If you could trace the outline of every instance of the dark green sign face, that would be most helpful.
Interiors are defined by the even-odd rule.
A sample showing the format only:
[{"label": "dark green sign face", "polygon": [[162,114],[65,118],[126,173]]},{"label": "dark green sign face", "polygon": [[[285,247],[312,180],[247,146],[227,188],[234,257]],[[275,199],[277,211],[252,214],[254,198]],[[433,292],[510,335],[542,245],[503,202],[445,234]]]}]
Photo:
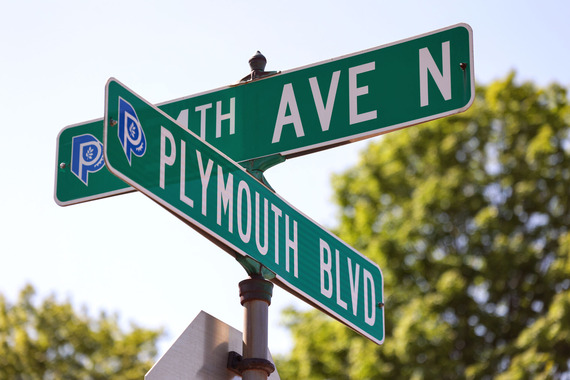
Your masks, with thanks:
[{"label": "dark green sign face", "polygon": [[106,167],[103,156],[103,120],[98,120],[71,126],[63,129],[57,137],[57,149],[54,198],[59,205],[63,206],[133,191],[134,189],[110,173]]},{"label": "dark green sign face", "polygon": [[105,162],[111,172],[164,207],[232,255],[246,256],[255,260],[275,274],[276,283],[379,344],[384,340],[383,296],[383,280],[381,271],[377,265],[311,220],[259,182],[234,161],[121,84],[112,78],[107,84],[104,138]]},{"label": "dark green sign face", "polygon": [[378,135],[466,110],[474,99],[473,49],[471,28],[464,23],[438,31],[335,59],[292,70],[244,84],[222,88],[161,104],[159,108],[235,161],[239,162],[276,154],[292,157]]},{"label": "dark green sign face", "polygon": [[469,107],[474,97],[474,90],[471,29],[466,25],[458,25],[453,27],[385,46],[282,73],[268,78],[161,105],[161,109],[171,116],[180,120],[194,132],[237,162],[277,154],[289,157],[380,134],[462,111]]}]

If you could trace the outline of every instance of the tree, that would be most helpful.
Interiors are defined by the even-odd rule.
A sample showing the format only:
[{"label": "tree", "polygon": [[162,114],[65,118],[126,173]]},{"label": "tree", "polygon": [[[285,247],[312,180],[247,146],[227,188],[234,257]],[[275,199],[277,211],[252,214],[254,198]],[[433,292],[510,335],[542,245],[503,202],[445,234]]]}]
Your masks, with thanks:
[{"label": "tree", "polygon": [[102,312],[97,319],[88,315],[86,310],[77,313],[69,302],[59,302],[51,295],[36,306],[34,302],[35,289],[28,284],[21,292],[16,304],[11,304],[0,294],[0,379],[12,380],[63,379],[142,379],[152,365],[157,352],[156,343],[163,332],[145,329],[132,325],[129,332],[122,331],[118,325],[117,315],[109,316]]},{"label": "tree", "polygon": [[566,89],[556,84],[543,89],[529,83],[517,84],[513,73],[508,78],[477,89],[475,102],[467,112],[388,134],[369,145],[355,167],[333,178],[336,201],[340,207],[339,237],[375,261],[382,268],[385,285],[386,338],[383,346],[378,346],[351,332],[336,322],[311,312],[302,313],[290,309],[284,316],[294,338],[293,353],[278,362],[279,371],[293,378],[316,379],[419,379],[490,378],[507,379],[530,378],[570,378],[570,109]]}]

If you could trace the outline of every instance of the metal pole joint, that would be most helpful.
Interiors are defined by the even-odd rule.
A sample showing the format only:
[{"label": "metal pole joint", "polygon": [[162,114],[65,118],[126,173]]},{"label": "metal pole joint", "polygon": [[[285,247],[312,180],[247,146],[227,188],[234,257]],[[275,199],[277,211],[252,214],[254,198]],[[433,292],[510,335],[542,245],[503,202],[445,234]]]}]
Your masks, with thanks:
[{"label": "metal pole joint", "polygon": [[243,356],[238,353],[234,351],[230,351],[228,358],[227,368],[241,377],[245,371],[254,370],[260,370],[266,372],[268,377],[275,371],[275,367],[273,363],[267,359],[253,358],[243,358]]},{"label": "metal pole joint", "polygon": [[271,302],[273,283],[264,279],[261,273],[250,275],[249,279],[244,280],[239,283],[239,289],[240,301],[244,309],[243,356],[233,352],[229,353],[227,366],[232,372],[240,374],[244,380],[266,380],[271,373],[275,371],[275,366],[268,358],[268,309]]},{"label": "metal pole joint", "polygon": [[256,300],[265,302],[269,305],[271,305],[272,292],[273,288],[273,283],[266,280],[261,276],[255,275],[257,276],[253,276],[249,279],[244,280],[239,283],[240,297],[240,302],[243,307],[247,302]]}]

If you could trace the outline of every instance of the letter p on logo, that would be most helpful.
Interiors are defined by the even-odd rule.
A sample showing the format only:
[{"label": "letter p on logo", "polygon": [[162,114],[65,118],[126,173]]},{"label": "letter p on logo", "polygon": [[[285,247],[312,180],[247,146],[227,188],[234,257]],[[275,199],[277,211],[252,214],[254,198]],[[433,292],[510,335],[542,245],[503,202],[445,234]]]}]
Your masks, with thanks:
[{"label": "letter p on logo", "polygon": [[143,156],[146,150],[146,141],[143,129],[132,105],[119,96],[119,112],[118,133],[118,137],[130,166],[131,162],[132,154],[139,157]]},{"label": "letter p on logo", "polygon": [[75,136],[72,140],[72,146],[71,169],[72,173],[86,185],[88,185],[88,177],[89,173],[98,172],[105,164],[103,154],[103,144],[91,134],[83,134],[85,135]]}]

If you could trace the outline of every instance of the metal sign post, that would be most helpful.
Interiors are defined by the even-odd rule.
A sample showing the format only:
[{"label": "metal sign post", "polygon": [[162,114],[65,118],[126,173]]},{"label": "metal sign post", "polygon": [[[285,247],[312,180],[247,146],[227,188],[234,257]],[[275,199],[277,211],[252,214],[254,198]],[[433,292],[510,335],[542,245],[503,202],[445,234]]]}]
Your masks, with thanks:
[{"label": "metal sign post", "polygon": [[[202,310],[162,356],[145,375],[144,380],[162,380],[166,379],[187,380],[237,380],[239,375],[229,364],[227,351],[231,351],[230,359],[241,357],[243,352],[243,336],[242,332],[203,311]],[[281,380],[276,369],[266,380]],[[274,361],[268,349],[266,360]]]},{"label": "metal sign post", "polygon": [[271,302],[273,284],[265,279],[260,275],[252,275],[250,279],[239,282],[240,296],[240,301],[244,309],[243,355],[239,356],[235,352],[231,352],[228,361],[228,368],[241,376],[245,380],[267,380],[270,375],[275,371],[275,366],[271,361],[267,360],[268,354],[268,309]]}]

